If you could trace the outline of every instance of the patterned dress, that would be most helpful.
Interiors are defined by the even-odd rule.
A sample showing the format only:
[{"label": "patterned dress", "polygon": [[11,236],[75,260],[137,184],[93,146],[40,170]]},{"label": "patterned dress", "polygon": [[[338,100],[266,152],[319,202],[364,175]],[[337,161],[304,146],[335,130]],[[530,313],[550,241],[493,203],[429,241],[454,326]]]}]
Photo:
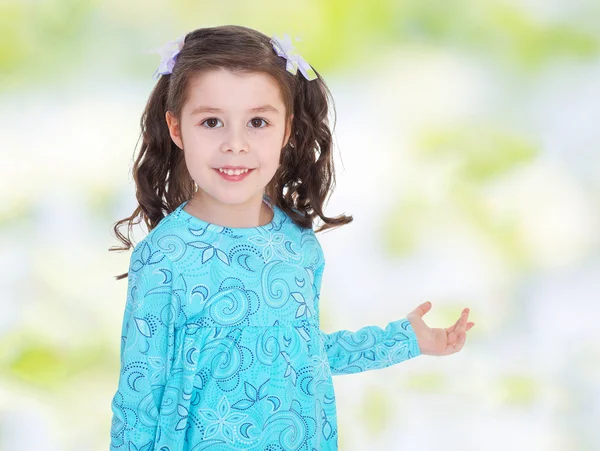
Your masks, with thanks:
[{"label": "patterned dress", "polygon": [[126,306],[122,324],[121,367],[117,390],[112,400],[111,450],[144,451],[228,451],[232,450],[271,451],[303,450],[312,451],[338,450],[338,438],[333,376],[387,367],[420,355],[417,339],[407,318],[391,322],[385,328],[366,326],[354,332],[346,330],[326,333],[319,329],[319,294],[325,259],[313,229],[299,227],[264,194],[264,200],[275,213],[268,225],[249,228],[227,228],[206,222],[183,210],[186,201],[164,218],[133,250],[130,261]]}]

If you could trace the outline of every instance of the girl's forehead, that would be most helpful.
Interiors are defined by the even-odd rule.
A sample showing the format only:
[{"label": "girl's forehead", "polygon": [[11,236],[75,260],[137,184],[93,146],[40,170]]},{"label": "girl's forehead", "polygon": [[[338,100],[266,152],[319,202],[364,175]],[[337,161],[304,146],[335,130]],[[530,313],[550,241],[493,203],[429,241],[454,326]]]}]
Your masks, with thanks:
[{"label": "girl's forehead", "polygon": [[275,93],[280,90],[276,80],[268,74],[260,72],[235,72],[224,69],[212,69],[193,75],[190,81],[190,86],[197,90],[214,92],[216,90],[229,90],[233,89],[242,90],[246,90],[251,87]]},{"label": "girl's forehead", "polygon": [[283,112],[283,99],[277,81],[267,73],[242,73],[234,72],[224,69],[215,69],[196,74],[190,80],[188,92],[188,108],[197,109],[199,106],[218,109],[249,109],[271,104],[278,112]]}]

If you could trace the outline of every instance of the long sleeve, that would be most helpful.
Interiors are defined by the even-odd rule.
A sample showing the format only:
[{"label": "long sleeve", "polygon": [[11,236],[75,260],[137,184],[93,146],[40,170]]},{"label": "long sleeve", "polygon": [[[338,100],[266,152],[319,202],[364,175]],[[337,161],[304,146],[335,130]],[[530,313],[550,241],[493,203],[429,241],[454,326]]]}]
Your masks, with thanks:
[{"label": "long sleeve", "polygon": [[122,325],[120,353],[120,371],[117,390],[112,400],[112,417],[110,450],[149,450],[154,449],[159,410],[171,362],[173,358],[173,343],[175,312],[173,304],[175,285],[181,277],[169,258],[158,250],[154,250],[147,241],[141,241],[135,248],[131,256],[128,279],[127,298]]},{"label": "long sleeve", "polygon": [[[352,374],[369,370],[385,368],[417,356],[421,354],[417,338],[408,319],[404,318],[389,323],[384,329],[374,325],[365,326],[356,331],[342,330],[330,333],[320,330],[320,334],[323,340],[332,375]],[[315,271],[315,287],[319,293],[325,265],[322,249],[320,255],[321,262]]]},{"label": "long sleeve", "polygon": [[356,331],[342,330],[331,333],[321,332],[327,354],[332,375],[351,374],[369,370],[385,368],[420,355],[418,342],[410,323],[407,319],[401,319],[389,323],[385,329],[375,326],[366,326]]}]

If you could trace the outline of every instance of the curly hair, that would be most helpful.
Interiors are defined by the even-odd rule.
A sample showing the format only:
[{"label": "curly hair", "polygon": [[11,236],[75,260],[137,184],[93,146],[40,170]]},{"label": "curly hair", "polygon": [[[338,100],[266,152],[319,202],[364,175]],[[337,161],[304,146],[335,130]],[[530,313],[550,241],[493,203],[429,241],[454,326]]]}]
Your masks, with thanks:
[{"label": "curly hair", "polygon": [[[290,139],[282,150],[278,170],[264,190],[272,202],[282,210],[300,227],[312,228],[314,219],[319,216],[324,223],[315,233],[347,224],[353,220],[353,216],[326,217],[322,206],[335,187],[335,175],[332,148],[332,134],[328,120],[328,100],[331,99],[335,119],[335,108],[330,91],[316,70],[317,78],[309,81],[298,71],[295,76],[286,70],[286,60],[275,53],[269,37],[255,29],[234,25],[195,29],[187,34],[171,74],[161,75],[146,104],[140,121],[142,144],[132,168],[138,205],[132,215],[115,223],[113,230],[125,247],[113,247],[108,250],[124,251],[133,247],[129,238],[120,233],[119,228],[127,222],[130,233],[134,224],[138,224],[143,220],[150,232],[168,214],[195,194],[197,187],[186,166],[184,155],[171,139],[165,116],[168,110],[180,120],[190,80],[203,71],[221,68],[240,73],[265,73],[272,76],[280,88],[286,110],[285,117],[287,123],[293,111]],[[128,273],[116,276],[117,280],[127,277]]]}]

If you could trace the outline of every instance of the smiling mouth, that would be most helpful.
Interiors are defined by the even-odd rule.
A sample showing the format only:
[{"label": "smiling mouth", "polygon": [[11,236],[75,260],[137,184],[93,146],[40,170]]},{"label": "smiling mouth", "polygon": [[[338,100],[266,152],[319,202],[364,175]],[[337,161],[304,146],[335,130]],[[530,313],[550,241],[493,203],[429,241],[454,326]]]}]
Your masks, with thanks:
[{"label": "smiling mouth", "polygon": [[216,168],[219,172],[223,173],[227,173],[229,175],[237,175],[246,173],[252,170],[252,168],[238,167],[240,168]]},{"label": "smiling mouth", "polygon": [[238,181],[242,180],[248,176],[254,169],[249,169],[246,171],[236,174],[235,173],[229,174],[227,172],[223,171],[218,168],[214,168],[215,171],[223,178],[228,181]]}]

